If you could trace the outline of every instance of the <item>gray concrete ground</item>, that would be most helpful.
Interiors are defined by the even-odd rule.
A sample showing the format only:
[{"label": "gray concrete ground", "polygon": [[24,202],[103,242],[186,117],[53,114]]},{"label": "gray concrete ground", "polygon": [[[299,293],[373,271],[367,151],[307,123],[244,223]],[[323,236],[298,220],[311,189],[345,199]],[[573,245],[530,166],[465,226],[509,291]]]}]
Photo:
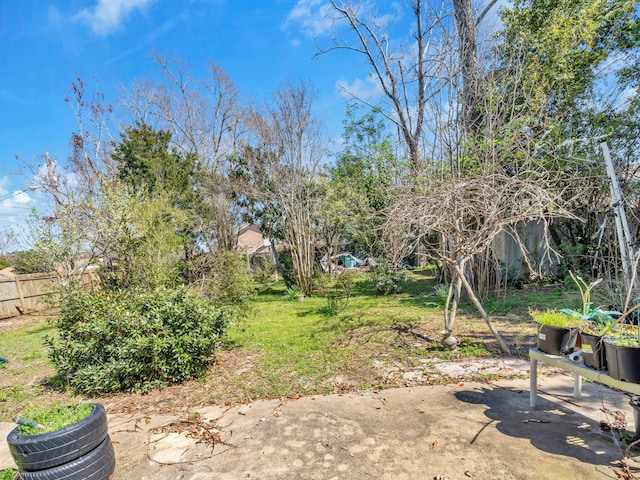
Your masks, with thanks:
[{"label": "gray concrete ground", "polygon": [[[225,409],[213,406],[198,409],[199,419],[118,415],[109,415],[109,431],[115,448],[117,464],[112,480],[151,479],[155,480],[202,479],[241,480],[302,479],[390,479],[394,480],[411,479],[610,479],[635,477],[620,477],[619,463],[626,450],[613,434],[600,429],[601,419],[613,423],[613,417],[602,412],[602,408],[625,413],[630,433],[635,431],[633,410],[629,404],[629,395],[592,383],[584,383],[582,400],[573,399],[573,381],[569,375],[555,370],[539,375],[539,404],[535,410],[529,408],[529,379],[501,380],[490,383],[467,382],[445,386],[422,386],[356,394],[319,396],[283,401],[260,401]],[[185,434],[198,424],[206,426],[200,433],[216,436],[223,442],[212,447]],[[14,465],[5,442],[0,444],[0,468]],[[0,423],[0,432],[4,437],[14,426],[9,423]],[[629,465],[638,466],[634,459],[638,452],[632,450]],[[174,428],[177,421],[183,421],[181,428]],[[519,366],[526,369],[526,361]]]}]

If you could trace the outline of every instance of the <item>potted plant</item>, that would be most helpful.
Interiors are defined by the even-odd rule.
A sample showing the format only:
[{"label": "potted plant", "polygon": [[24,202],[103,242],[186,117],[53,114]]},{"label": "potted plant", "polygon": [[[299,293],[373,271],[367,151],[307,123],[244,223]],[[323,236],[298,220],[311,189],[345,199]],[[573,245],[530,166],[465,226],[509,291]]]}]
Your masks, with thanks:
[{"label": "potted plant", "polygon": [[607,360],[604,342],[605,336],[611,333],[616,321],[612,316],[603,314],[600,318],[584,322],[580,327],[580,334],[582,354],[583,361],[586,366],[599,370],[607,370]]},{"label": "potted plant", "polygon": [[530,310],[530,314],[534,322],[538,323],[537,348],[543,352],[555,355],[566,355],[570,353],[574,350],[579,331],[581,320],[573,316],[558,310],[550,309],[545,310]]},{"label": "potted plant", "polygon": [[68,406],[55,406],[51,408],[27,410],[15,420],[18,426],[9,433],[7,440],[11,454],[18,467],[21,480],[61,479],[77,480],[89,478],[97,480],[106,480],[115,470],[115,457],[113,447],[108,435],[106,415],[103,405],[93,403],[82,403]]},{"label": "potted plant", "polygon": [[606,370],[607,368],[605,349],[603,341],[603,337],[610,333],[616,321],[622,314],[616,311],[603,310],[603,307],[592,308],[591,295],[591,290],[602,282],[601,278],[596,280],[589,284],[579,276],[575,276],[570,270],[569,274],[580,291],[582,303],[582,308],[580,312],[569,309],[561,309],[560,311],[578,319],[582,322],[580,326],[580,341],[583,361],[586,366],[599,370]]},{"label": "potted plant", "polygon": [[617,322],[609,335],[604,337],[604,343],[606,352],[609,375],[613,378],[632,383],[640,383],[640,330],[637,325],[628,325],[621,322]]}]

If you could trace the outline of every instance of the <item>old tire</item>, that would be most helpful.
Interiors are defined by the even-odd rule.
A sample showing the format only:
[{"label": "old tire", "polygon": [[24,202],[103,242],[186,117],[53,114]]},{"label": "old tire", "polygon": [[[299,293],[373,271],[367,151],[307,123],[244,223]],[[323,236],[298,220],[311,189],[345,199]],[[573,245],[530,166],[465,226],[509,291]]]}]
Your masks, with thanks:
[{"label": "old tire", "polygon": [[112,444],[108,435],[94,450],[70,462],[48,469],[37,471],[28,472],[26,471],[20,472],[20,478],[24,480],[106,480],[115,471],[115,455]]},{"label": "old tire", "polygon": [[108,429],[105,411],[103,405],[92,403],[93,410],[87,417],[74,424],[59,430],[42,434],[28,435],[21,435],[16,428],[10,432],[7,438],[10,451],[20,471],[40,471],[68,463],[94,450],[106,438]]}]

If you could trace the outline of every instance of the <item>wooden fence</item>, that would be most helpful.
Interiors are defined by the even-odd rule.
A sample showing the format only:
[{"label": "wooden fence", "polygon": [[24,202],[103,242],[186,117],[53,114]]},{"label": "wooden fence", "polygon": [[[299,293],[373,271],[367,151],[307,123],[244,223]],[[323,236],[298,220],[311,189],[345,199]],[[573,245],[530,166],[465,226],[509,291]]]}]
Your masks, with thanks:
[{"label": "wooden fence", "polygon": [[[0,319],[15,317],[21,315],[50,309],[55,300],[56,290],[54,282],[55,274],[45,273],[38,274],[23,274],[17,275],[13,278],[4,279],[0,279]],[[85,272],[80,279],[82,286],[88,286],[99,281],[98,275],[93,272]]]}]

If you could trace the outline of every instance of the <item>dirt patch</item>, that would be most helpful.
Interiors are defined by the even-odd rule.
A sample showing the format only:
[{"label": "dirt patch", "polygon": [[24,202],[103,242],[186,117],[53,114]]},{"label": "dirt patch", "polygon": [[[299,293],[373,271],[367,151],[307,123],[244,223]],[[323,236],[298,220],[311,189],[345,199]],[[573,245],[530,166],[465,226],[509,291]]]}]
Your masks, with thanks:
[{"label": "dirt patch", "polygon": [[40,324],[52,318],[57,314],[57,310],[49,310],[42,312],[35,312],[14,317],[0,319],[0,332],[13,330],[15,329],[24,328]]}]

